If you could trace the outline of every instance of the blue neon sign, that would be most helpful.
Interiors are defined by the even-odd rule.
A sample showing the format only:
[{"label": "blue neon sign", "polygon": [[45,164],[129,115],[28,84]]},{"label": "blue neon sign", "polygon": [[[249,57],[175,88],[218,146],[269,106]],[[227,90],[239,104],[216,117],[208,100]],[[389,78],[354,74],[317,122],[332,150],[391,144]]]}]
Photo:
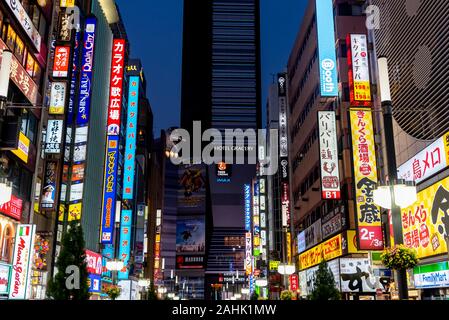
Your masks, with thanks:
[{"label": "blue neon sign", "polygon": [[107,136],[107,150],[105,162],[104,184],[103,195],[103,207],[101,231],[101,244],[113,244],[113,234],[116,210],[116,195],[117,177],[118,157],[119,151],[118,136]]},{"label": "blue neon sign", "polygon": [[82,54],[82,64],[79,93],[78,105],[77,124],[80,125],[86,125],[89,121],[89,113],[91,104],[92,84],[93,65],[94,59],[95,36],[96,24],[97,22],[95,17],[88,17],[86,20],[83,43]]},{"label": "blue neon sign", "polygon": [[337,67],[335,47],[335,29],[334,25],[333,4],[333,0],[316,0],[316,15],[318,35],[318,45],[320,69],[320,80],[321,96],[326,97],[338,97],[338,84]]},{"label": "blue neon sign", "polygon": [[75,105],[75,96],[76,88],[77,82],[76,84],[77,76],[76,78],[79,63],[78,62],[78,56],[80,36],[80,33],[77,29],[75,36],[75,44],[73,54],[73,62],[71,78],[70,87],[69,103],[68,108],[67,122],[67,126],[71,126],[73,122],[74,111]]},{"label": "blue neon sign", "polygon": [[128,200],[133,199],[133,193],[135,169],[135,157],[136,145],[137,125],[138,109],[139,87],[139,76],[131,76],[129,79],[129,87],[128,110],[126,133],[126,143],[125,158],[124,169],[123,192],[123,199]]},{"label": "blue neon sign", "polygon": [[132,210],[122,210],[121,216],[120,235],[119,255],[119,259],[123,261],[125,267],[118,274],[118,280],[124,280],[128,279],[129,273],[129,267],[127,266],[129,261],[131,242],[131,237],[132,215]]},{"label": "blue neon sign", "polygon": [[244,194],[245,218],[245,230],[249,232],[251,231],[251,193],[250,189],[251,189],[249,184],[245,184],[244,187]]}]

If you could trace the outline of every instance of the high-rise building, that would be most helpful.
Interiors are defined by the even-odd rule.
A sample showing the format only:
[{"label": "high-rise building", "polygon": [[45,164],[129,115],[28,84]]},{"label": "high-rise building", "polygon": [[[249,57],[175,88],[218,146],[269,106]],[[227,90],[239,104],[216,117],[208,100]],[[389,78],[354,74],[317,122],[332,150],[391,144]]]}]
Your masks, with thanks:
[{"label": "high-rise building", "polygon": [[[260,17],[258,0],[233,1],[213,0],[206,1],[184,0],[183,61],[181,115],[181,127],[192,131],[193,121],[201,121],[202,129],[213,128],[220,130],[240,128],[244,130],[260,128],[261,121],[260,76]],[[206,277],[204,298],[209,299],[221,298],[214,291],[225,286],[223,274],[240,272],[242,278],[244,274],[244,240],[245,236],[244,219],[244,185],[249,184],[256,175],[255,161],[253,165],[241,165],[227,164],[231,170],[228,178],[223,180],[217,176],[217,165],[207,166],[206,215],[206,260],[204,266]],[[254,146],[255,141],[249,141],[248,145]],[[231,140],[224,142],[231,145]]]}]

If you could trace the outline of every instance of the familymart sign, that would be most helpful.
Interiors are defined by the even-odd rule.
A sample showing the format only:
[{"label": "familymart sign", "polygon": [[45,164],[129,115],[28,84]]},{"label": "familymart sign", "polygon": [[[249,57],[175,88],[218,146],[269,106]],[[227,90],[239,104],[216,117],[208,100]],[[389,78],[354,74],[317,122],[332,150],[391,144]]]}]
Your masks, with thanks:
[{"label": "familymart sign", "polygon": [[433,264],[420,266],[414,268],[414,279],[416,288],[432,288],[449,287],[449,269],[448,262],[441,262]]}]

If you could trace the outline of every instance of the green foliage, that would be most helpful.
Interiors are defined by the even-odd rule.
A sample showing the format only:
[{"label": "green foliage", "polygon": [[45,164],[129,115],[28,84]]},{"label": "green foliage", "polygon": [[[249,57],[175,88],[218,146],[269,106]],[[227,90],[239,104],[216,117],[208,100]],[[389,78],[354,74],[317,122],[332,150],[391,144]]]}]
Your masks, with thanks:
[{"label": "green foliage", "polygon": [[111,300],[115,300],[120,296],[121,290],[118,286],[114,285],[109,287],[108,287],[106,291],[105,292],[109,297]]},{"label": "green foliage", "polygon": [[418,263],[418,260],[416,251],[403,245],[397,245],[396,247],[390,248],[385,249],[381,256],[382,263],[388,268],[396,270],[400,270],[411,269],[415,267]]},{"label": "green foliage", "polygon": [[284,290],[281,292],[280,299],[283,300],[292,300],[293,298],[293,292],[290,290]]},{"label": "green foliage", "polygon": [[319,268],[315,276],[314,287],[312,293],[310,297],[311,300],[340,300],[340,293],[335,284],[335,280],[333,274],[328,266],[327,262],[323,259],[319,266]]},{"label": "green foliage", "polygon": [[258,300],[259,296],[257,293],[257,292],[254,291],[251,296],[250,299],[251,300]]},{"label": "green foliage", "polygon": [[153,283],[151,283],[149,289],[148,288],[148,293],[147,300],[158,300],[158,297]]},{"label": "green foliage", "polygon": [[[58,271],[54,278],[49,278],[47,289],[47,296],[52,299],[57,300],[88,300],[90,297],[88,279],[87,265],[85,251],[85,242],[81,225],[73,221],[69,226],[68,231],[63,235],[61,245],[61,250],[58,258],[56,264]],[[77,267],[79,271],[79,277],[76,277],[76,272],[66,274],[67,267]]]}]

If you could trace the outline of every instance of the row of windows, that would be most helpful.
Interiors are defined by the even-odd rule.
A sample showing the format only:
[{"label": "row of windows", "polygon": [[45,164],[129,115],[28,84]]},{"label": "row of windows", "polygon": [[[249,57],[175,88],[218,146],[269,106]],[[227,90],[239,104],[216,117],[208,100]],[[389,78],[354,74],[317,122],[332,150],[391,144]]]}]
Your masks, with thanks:
[{"label": "row of windows", "polygon": [[32,54],[32,50],[27,47],[22,39],[18,36],[16,32],[12,26],[4,23],[4,17],[2,12],[0,10],[0,36],[6,43],[9,48],[14,54],[17,59],[25,68],[27,72],[34,81],[40,88],[40,84],[42,76],[42,71],[40,66]]},{"label": "row of windows", "polygon": [[293,195],[295,203],[297,202],[302,195],[306,194],[309,189],[314,185],[314,183],[320,179],[320,169],[319,165],[316,165],[315,167],[303,181],[295,190],[293,193]]},{"label": "row of windows", "polygon": [[308,82],[311,71],[312,73],[313,67],[318,57],[318,49],[315,49],[314,53],[310,60],[304,73],[295,92],[290,109],[290,113],[292,113],[295,106],[298,101],[299,98],[304,87]]},{"label": "row of windows", "polygon": [[304,39],[295,59],[295,62],[293,63],[293,67],[289,72],[289,78],[291,82],[293,78],[303,54],[305,50],[308,46],[309,45],[308,41],[311,35],[312,30],[315,24],[315,14],[312,19],[312,21],[308,27],[304,37]]},{"label": "row of windows", "polygon": [[316,100],[320,94],[320,89],[319,85],[317,85],[314,91],[306,103],[303,109],[299,115],[292,129],[291,130],[291,140],[294,141],[302,125],[305,121],[312,109],[315,104]]},{"label": "row of windows", "polygon": [[306,155],[308,153],[318,137],[318,128],[316,127],[303,146],[298,152],[295,157],[293,161],[293,171],[295,172],[301,162],[302,162]]}]

